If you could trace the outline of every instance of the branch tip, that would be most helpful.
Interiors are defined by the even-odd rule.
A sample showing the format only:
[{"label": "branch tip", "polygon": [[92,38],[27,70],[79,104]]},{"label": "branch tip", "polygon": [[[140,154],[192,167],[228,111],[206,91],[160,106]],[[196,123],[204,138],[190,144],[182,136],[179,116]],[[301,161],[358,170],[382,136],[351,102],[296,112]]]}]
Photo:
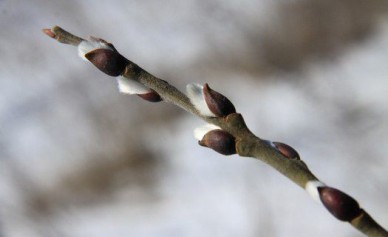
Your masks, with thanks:
[{"label": "branch tip", "polygon": [[42,32],[48,36],[55,39],[56,35],[55,34],[51,29],[45,28],[46,29],[42,29]]},{"label": "branch tip", "polygon": [[54,26],[50,29],[46,28],[42,30],[45,34],[61,43],[68,44],[75,46],[78,46],[83,40],[83,39],[68,32],[58,26]]}]

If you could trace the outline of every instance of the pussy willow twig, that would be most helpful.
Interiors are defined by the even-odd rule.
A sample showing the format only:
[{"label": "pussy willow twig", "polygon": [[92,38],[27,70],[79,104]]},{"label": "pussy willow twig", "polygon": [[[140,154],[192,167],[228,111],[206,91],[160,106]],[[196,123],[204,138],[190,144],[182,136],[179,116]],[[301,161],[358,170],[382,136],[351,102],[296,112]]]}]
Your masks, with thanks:
[{"label": "pussy willow twig", "polygon": [[[375,221],[366,211],[361,208],[356,200],[339,190],[326,185],[317,178],[300,158],[298,153],[291,147],[283,143],[265,140],[254,135],[248,128],[241,114],[235,112],[235,108],[227,98],[210,88],[207,84],[203,86],[193,85],[188,87],[188,95],[183,93],[169,83],[154,76],[124,57],[115,49],[113,45],[101,39],[93,38],[86,40],[72,34],[55,25],[52,29],[43,29],[44,33],[60,42],[78,47],[80,56],[94,64],[98,69],[111,76],[118,77],[119,86],[122,92],[138,95],[144,99],[154,102],[163,101],[174,104],[199,117],[208,123],[216,126],[204,134],[203,138],[199,138],[200,144],[209,147],[222,154],[228,155],[236,153],[243,157],[251,157],[263,161],[287,177],[296,184],[304,189],[316,200],[325,206],[327,210],[339,220],[349,222],[352,226],[368,236],[375,237],[388,237],[388,232]],[[198,93],[202,98],[206,107],[197,106],[194,94]]]}]

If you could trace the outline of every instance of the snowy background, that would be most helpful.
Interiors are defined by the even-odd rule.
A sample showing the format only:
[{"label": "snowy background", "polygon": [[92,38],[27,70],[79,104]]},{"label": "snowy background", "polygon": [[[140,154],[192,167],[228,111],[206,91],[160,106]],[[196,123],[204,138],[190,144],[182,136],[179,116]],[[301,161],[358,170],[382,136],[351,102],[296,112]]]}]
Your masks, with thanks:
[{"label": "snowy background", "polygon": [[316,203],[300,188],[260,161],[235,156],[225,157],[198,145],[192,134],[193,129],[204,123],[171,105],[148,103],[135,96],[118,94],[116,82],[77,57],[75,47],[59,44],[41,33],[41,29],[57,25],[83,37],[97,36],[112,42],[121,53],[150,72],[182,89],[190,82],[206,83],[229,97],[244,116],[249,127],[260,137],[290,144],[298,150],[302,158],[321,180],[352,195],[383,226],[388,227],[388,45],[388,3],[384,0],[278,0],[208,1],[204,0],[134,1],[96,1],[0,0],[0,237],[39,237],[174,236],[184,237],[231,236],[317,237],[329,235],[356,237],[362,235],[348,224],[337,221],[320,205]]}]

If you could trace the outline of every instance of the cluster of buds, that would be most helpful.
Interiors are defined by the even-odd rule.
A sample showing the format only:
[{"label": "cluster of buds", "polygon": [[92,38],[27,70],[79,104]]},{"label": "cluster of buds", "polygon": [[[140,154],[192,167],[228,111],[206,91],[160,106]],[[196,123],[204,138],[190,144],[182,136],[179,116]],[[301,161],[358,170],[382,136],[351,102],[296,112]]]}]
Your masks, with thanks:
[{"label": "cluster of buds", "polygon": [[153,102],[158,102],[162,100],[159,94],[153,90],[145,86],[139,82],[135,79],[129,78],[122,76],[124,74],[126,67],[132,63],[128,60],[117,51],[113,45],[100,38],[90,37],[90,40],[82,40],[78,46],[78,53],[81,58],[92,63],[95,66],[101,71],[110,76],[117,77],[118,85],[120,92],[130,94],[135,94],[148,101]]},{"label": "cluster of buds", "polygon": [[[211,89],[208,84],[203,85],[195,84],[189,84],[186,89],[191,102],[201,115],[207,117],[224,117],[236,112],[235,108],[231,101],[223,95]],[[199,140],[199,144],[202,146],[208,147],[221,154],[228,155],[236,154],[235,137],[223,130],[219,127],[211,124],[207,124],[194,130],[194,137]]]},{"label": "cluster of buds", "polygon": [[337,189],[327,186],[320,181],[314,180],[316,181],[311,181],[307,182],[305,189],[315,200],[320,201],[333,216],[342,221],[346,221],[350,222],[351,221],[362,213],[362,210],[356,200],[347,194]]}]

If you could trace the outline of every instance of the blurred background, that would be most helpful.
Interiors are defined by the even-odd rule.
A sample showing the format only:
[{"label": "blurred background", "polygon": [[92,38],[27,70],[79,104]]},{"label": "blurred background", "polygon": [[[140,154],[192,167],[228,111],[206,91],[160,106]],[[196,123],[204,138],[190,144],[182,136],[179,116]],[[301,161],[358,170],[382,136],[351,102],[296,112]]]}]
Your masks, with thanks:
[{"label": "blurred background", "polygon": [[0,0],[0,237],[35,237],[178,236],[182,237],[233,236],[316,237],[329,235],[355,237],[364,236],[348,224],[337,221],[320,205],[316,203],[301,189],[268,166],[256,160],[235,156],[225,157],[198,145],[192,134],[194,128],[203,124],[200,120],[171,105],[163,103],[152,104],[135,97],[118,93],[116,82],[79,58],[74,47],[62,45],[42,34],[41,29],[57,25],[83,37],[91,35],[111,41],[121,53],[153,74],[183,89],[188,82],[206,83],[231,99],[253,132],[263,138],[287,143],[295,147],[313,172],[323,181],[352,195],[382,225],[388,229],[388,159],[387,155],[388,137],[388,2],[384,0],[241,0],[102,1]]}]

